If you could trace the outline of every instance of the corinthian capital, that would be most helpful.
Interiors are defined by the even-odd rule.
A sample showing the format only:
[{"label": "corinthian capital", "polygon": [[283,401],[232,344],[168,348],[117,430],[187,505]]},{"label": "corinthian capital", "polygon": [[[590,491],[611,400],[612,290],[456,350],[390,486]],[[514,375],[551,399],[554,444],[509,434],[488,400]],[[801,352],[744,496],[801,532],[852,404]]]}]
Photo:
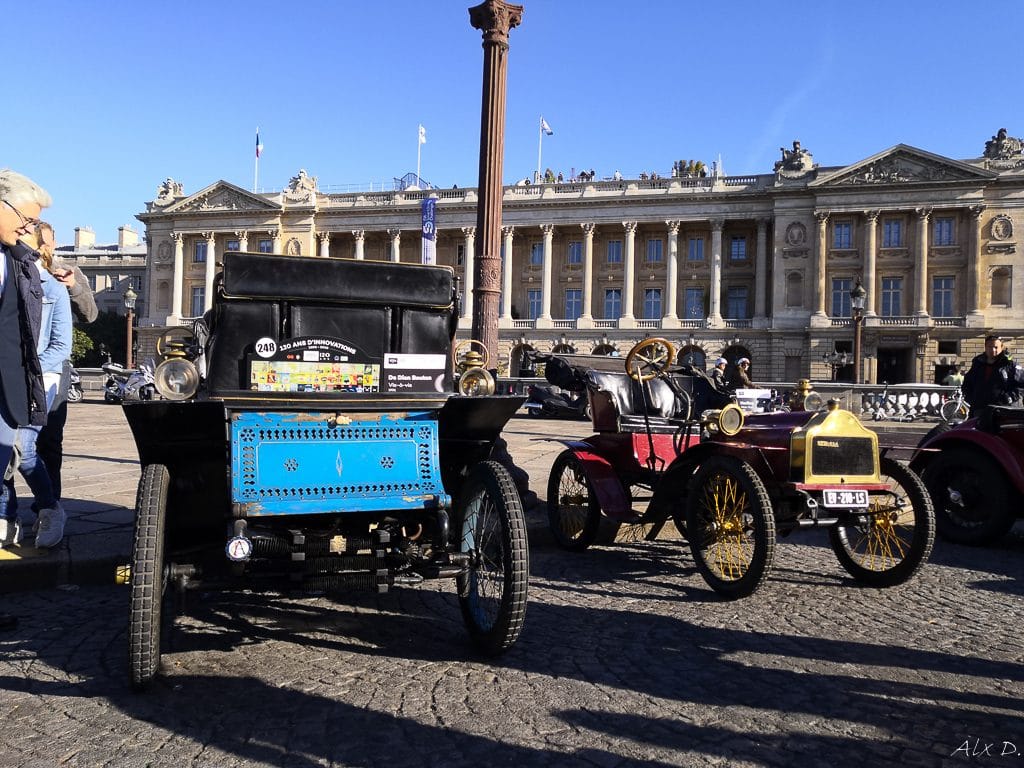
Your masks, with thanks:
[{"label": "corinthian capital", "polygon": [[523,6],[507,3],[502,0],[486,0],[486,2],[469,9],[471,26],[482,31],[485,42],[507,46],[509,31],[520,24],[522,20]]}]

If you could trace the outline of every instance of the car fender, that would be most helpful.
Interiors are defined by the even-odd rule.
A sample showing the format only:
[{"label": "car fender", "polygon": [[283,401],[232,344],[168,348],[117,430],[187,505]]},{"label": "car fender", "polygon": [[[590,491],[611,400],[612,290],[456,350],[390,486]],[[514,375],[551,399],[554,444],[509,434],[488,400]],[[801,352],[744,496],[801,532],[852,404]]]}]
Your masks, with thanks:
[{"label": "car fender", "polygon": [[686,450],[668,467],[656,488],[652,504],[671,503],[671,497],[680,498],[685,497],[690,479],[701,463],[711,456],[727,455],[748,463],[758,474],[766,484],[772,484],[789,478],[775,478],[763,454],[761,447],[745,443],[729,443],[713,441],[704,441]]},{"label": "car fender", "polygon": [[971,448],[989,455],[1002,469],[1018,492],[1024,494],[1024,456],[1011,449],[1005,442],[989,432],[972,428],[966,429],[954,429],[939,435],[917,450],[910,463],[911,469],[921,475],[942,449],[955,448]]},{"label": "car fender", "polygon": [[603,513],[609,518],[619,520],[633,517],[631,502],[616,471],[607,459],[594,452],[592,446],[583,441],[557,440],[570,449],[582,464],[588,480]]}]

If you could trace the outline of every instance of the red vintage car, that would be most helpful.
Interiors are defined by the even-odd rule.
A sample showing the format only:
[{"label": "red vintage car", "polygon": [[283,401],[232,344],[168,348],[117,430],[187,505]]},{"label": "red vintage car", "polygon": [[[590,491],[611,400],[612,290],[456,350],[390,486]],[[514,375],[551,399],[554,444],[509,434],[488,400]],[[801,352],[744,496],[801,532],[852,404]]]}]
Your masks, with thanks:
[{"label": "red vintage car", "polygon": [[922,475],[935,507],[937,531],[944,539],[960,544],[979,545],[990,543],[1005,535],[1024,512],[1024,409],[1004,406],[989,406],[977,417],[952,426],[943,425],[925,437],[911,461],[911,467]]}]

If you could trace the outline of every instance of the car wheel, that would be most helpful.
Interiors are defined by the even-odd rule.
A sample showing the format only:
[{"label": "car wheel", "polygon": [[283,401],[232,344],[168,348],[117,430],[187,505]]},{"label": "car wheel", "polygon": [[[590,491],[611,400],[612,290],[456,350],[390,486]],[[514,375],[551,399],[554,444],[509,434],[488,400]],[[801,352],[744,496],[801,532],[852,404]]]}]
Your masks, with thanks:
[{"label": "car wheel", "polygon": [[571,551],[583,551],[593,544],[599,532],[601,517],[600,507],[584,471],[582,461],[570,450],[565,450],[557,458],[552,468],[547,489],[547,500],[549,527],[558,546]]},{"label": "car wheel", "polygon": [[943,450],[925,468],[923,475],[935,509],[937,531],[942,538],[955,543],[969,545],[981,545],[993,542],[1007,533],[1015,522],[1014,500],[1017,496],[1002,470],[989,458],[971,451],[956,448]]},{"label": "car wheel", "polygon": [[158,672],[165,615],[169,619],[170,611],[164,609],[166,587],[164,569],[164,531],[169,484],[169,473],[164,465],[151,464],[144,467],[138,488],[131,580],[130,608],[128,633],[130,674],[132,686],[137,689],[145,688]]},{"label": "car wheel", "polygon": [[954,427],[951,423],[941,422],[931,428],[920,440],[917,447],[920,448],[935,437],[948,431]]},{"label": "car wheel", "polygon": [[529,567],[526,525],[521,501],[513,480],[507,469],[492,460],[473,466],[465,485],[461,515],[461,534],[460,551],[469,555],[469,567],[456,578],[461,610],[472,640],[478,649],[488,655],[498,655],[510,647],[520,635],[526,612]]},{"label": "car wheel", "polygon": [[771,502],[762,480],[748,463],[729,456],[713,456],[702,463],[693,477],[687,494],[686,533],[697,566],[707,583],[718,593],[731,599],[749,596],[765,581],[772,567],[776,534]]},{"label": "car wheel", "polygon": [[881,478],[888,487],[887,491],[869,493],[869,514],[852,516],[830,529],[830,543],[842,567],[859,582],[876,587],[891,587],[905,582],[917,573],[930,556],[935,534],[935,518],[931,502],[922,480],[904,464],[889,458],[881,458]]}]

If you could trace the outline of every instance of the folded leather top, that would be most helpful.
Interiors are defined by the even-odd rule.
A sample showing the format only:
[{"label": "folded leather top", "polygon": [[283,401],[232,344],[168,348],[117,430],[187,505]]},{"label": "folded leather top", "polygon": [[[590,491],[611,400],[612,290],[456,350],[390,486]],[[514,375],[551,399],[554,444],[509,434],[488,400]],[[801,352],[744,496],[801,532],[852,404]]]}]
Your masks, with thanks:
[{"label": "folded leather top", "polygon": [[288,256],[230,251],[223,254],[223,291],[228,298],[275,298],[324,302],[389,304],[441,308],[450,308],[454,302],[454,272],[450,267],[345,259]]}]

